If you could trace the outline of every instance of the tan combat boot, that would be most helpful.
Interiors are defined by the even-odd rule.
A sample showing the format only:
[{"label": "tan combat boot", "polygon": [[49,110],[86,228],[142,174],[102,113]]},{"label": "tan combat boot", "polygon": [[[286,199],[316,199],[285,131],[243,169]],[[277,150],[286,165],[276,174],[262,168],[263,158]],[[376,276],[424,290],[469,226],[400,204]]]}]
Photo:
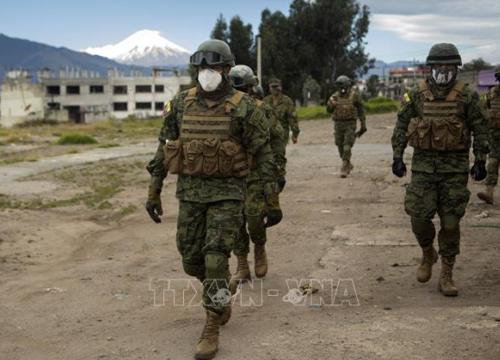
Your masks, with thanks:
[{"label": "tan combat boot", "polygon": [[347,173],[348,174],[350,174],[352,172],[353,168],[353,166],[351,162],[350,161],[346,161],[348,162]]},{"label": "tan combat boot", "polygon": [[251,275],[247,258],[247,254],[242,256],[237,256],[237,268],[235,273],[231,279],[231,281],[241,282],[250,281],[251,279]]},{"label": "tan combat boot", "polygon": [[488,204],[493,204],[494,202],[494,191],[495,187],[492,185],[486,185],[486,191],[484,192],[480,192],[477,194],[478,198],[487,203]]},{"label": "tan combat boot", "polygon": [[254,247],[255,275],[259,278],[260,278],[264,277],[267,273],[268,267],[267,262],[267,258],[265,249],[265,245],[255,245]]},{"label": "tan combat boot", "polygon": [[432,275],[432,266],[436,263],[438,259],[438,255],[433,245],[426,247],[421,249],[423,253],[421,263],[417,270],[417,281],[424,283],[429,281]]},{"label": "tan combat boot", "polygon": [[196,347],[195,359],[200,360],[205,360],[214,358],[218,348],[219,328],[222,316],[214,312],[207,310],[206,312],[207,316],[206,318],[206,322],[199,340]]},{"label": "tan combat boot", "polygon": [[439,278],[438,288],[441,293],[445,296],[458,296],[458,290],[453,281],[452,276],[453,266],[455,261],[455,257],[445,257],[441,256],[442,264],[440,279]]},{"label": "tan combat boot", "polygon": [[343,161],[342,167],[341,168],[340,177],[342,178],[346,178],[350,171],[349,168],[349,161]]},{"label": "tan combat boot", "polygon": [[230,303],[225,306],[223,314],[221,316],[220,321],[220,325],[222,326],[226,325],[229,321],[231,317],[232,312],[232,308],[231,303]]}]

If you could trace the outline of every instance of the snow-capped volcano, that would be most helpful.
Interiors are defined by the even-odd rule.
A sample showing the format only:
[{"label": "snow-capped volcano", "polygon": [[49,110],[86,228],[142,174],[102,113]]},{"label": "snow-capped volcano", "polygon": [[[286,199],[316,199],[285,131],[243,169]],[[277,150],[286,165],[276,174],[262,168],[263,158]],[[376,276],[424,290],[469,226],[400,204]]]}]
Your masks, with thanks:
[{"label": "snow-capped volcano", "polygon": [[108,45],[101,47],[93,47],[83,50],[90,54],[103,56],[125,64],[143,66],[187,65],[191,53],[187,50],[163,37],[159,31],[151,30],[140,30],[118,43],[113,45]]}]

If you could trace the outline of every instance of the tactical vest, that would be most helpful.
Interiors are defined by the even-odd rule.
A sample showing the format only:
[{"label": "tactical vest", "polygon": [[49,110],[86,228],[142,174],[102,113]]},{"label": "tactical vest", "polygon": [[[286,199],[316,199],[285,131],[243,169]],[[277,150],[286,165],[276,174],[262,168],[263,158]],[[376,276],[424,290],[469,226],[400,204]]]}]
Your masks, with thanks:
[{"label": "tactical vest", "polygon": [[492,128],[499,129],[500,127],[500,88],[496,87],[492,90],[490,100],[489,116],[489,126]]},{"label": "tactical vest", "polygon": [[464,82],[458,81],[445,99],[436,100],[427,83],[423,81],[419,83],[419,95],[422,100],[421,107],[419,110],[420,116],[410,120],[407,133],[408,144],[415,148],[424,150],[447,151],[464,151],[469,149],[470,145],[470,133],[465,121],[464,104],[459,98],[463,91],[465,86]]},{"label": "tactical vest", "polygon": [[356,109],[354,105],[354,99],[355,93],[354,89],[350,89],[349,96],[344,97],[338,96],[336,98],[336,105],[331,118],[335,121],[340,121],[355,120],[357,117],[357,113]]},{"label": "tactical vest", "polygon": [[238,91],[229,98],[209,109],[201,106],[197,101],[197,88],[191,88],[184,100],[184,109],[180,125],[180,135],[177,141],[168,141],[164,148],[165,154],[165,165],[170,173],[197,176],[220,177],[246,177],[249,172],[249,157],[246,150],[241,144],[241,139],[236,138],[231,132],[232,113],[241,103],[244,93]]}]

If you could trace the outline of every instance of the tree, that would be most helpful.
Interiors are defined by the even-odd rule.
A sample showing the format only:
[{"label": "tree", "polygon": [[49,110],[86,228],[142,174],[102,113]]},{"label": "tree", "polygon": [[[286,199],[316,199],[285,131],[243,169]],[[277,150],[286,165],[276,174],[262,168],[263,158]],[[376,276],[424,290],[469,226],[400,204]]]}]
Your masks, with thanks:
[{"label": "tree", "polygon": [[235,58],[236,64],[243,64],[255,68],[255,56],[253,50],[253,44],[254,42],[252,28],[252,24],[244,24],[242,20],[239,16],[234,16],[230,21],[228,41]]},{"label": "tree", "polygon": [[375,97],[377,96],[379,87],[379,76],[375,74],[369,77],[366,83],[366,91],[368,95],[370,98]]},{"label": "tree", "polygon": [[474,59],[469,62],[464,64],[463,67],[462,71],[477,71],[493,69],[495,67],[481,58],[477,58],[479,59]]},{"label": "tree", "polygon": [[228,26],[226,21],[222,14],[220,14],[216,21],[216,22],[213,29],[211,33],[211,38],[221,40],[227,42],[228,40]]},{"label": "tree", "polygon": [[300,98],[302,94],[302,85],[309,75],[321,84],[322,90],[322,98],[326,99],[333,90],[334,81],[337,76],[343,74],[353,78],[363,74],[371,67],[373,62],[366,53],[364,40],[368,31],[369,23],[369,9],[365,6],[360,6],[356,0],[294,0],[290,7],[290,14],[288,18],[279,12],[272,13],[268,10],[264,10],[262,14],[261,25],[259,29],[263,45],[263,69],[265,77],[273,75],[282,78],[286,91],[296,98]]}]

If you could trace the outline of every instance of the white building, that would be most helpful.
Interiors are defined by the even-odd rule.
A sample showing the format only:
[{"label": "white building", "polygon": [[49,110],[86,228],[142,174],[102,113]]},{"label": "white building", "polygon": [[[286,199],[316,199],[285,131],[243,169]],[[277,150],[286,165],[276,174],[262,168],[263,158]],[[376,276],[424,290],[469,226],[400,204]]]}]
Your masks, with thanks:
[{"label": "white building", "polygon": [[97,73],[75,70],[65,70],[56,74],[48,70],[38,71],[38,83],[32,83],[28,74],[23,71],[10,72],[1,87],[0,98],[0,125],[7,127],[27,121],[46,120],[60,121],[89,122],[110,118],[122,119],[131,116],[142,118],[161,116],[165,102],[171,99],[179,90],[180,86],[189,84],[191,80],[189,76],[163,76],[162,71],[154,70],[152,76],[145,76],[141,74],[132,74],[138,76],[125,76],[114,70],[110,70],[107,77],[100,77]]}]

